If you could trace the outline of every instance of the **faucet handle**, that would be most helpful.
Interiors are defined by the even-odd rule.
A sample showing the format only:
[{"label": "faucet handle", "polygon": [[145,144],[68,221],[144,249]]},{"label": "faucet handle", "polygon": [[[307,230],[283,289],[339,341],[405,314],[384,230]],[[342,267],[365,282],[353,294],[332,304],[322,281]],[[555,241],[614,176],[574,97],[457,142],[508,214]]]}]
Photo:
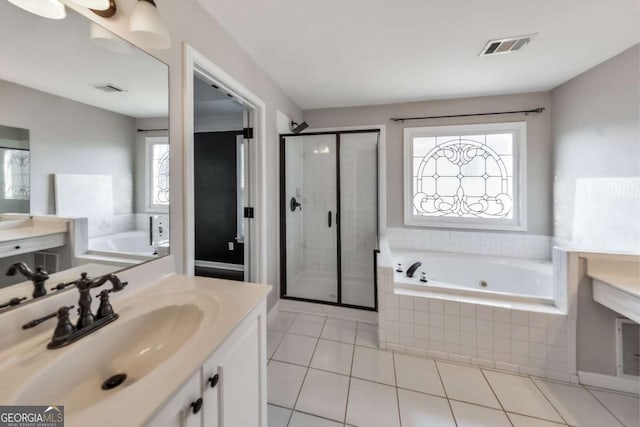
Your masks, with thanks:
[{"label": "faucet handle", "polygon": [[23,325],[22,328],[24,330],[30,329],[37,326],[42,323],[52,318],[59,316],[59,315],[68,313],[74,306],[70,306],[68,307],[64,306],[56,311],[38,319],[33,320]]}]

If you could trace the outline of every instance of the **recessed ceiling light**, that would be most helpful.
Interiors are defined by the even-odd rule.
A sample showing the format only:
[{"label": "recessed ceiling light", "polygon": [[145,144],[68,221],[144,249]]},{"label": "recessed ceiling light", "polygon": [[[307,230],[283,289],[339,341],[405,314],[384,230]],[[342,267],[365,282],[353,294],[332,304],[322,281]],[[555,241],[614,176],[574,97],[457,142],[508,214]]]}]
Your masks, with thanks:
[{"label": "recessed ceiling light", "polygon": [[529,43],[536,34],[531,34],[527,35],[497,39],[488,41],[478,56],[486,56],[510,53],[513,53],[520,50]]}]

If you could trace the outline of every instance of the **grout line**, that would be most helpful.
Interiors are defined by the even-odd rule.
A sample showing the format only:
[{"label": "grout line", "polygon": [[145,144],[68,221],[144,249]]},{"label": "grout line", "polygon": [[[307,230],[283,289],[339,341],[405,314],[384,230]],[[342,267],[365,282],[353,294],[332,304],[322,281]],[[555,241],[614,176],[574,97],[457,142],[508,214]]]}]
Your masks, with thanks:
[{"label": "grout line", "polygon": [[545,398],[560,417],[564,422],[565,424],[569,424],[569,423],[560,412],[553,403],[550,399],[532,378],[527,378],[533,383],[536,388]]},{"label": "grout line", "polygon": [[596,395],[589,390],[585,388],[585,389],[592,397],[596,399],[596,401],[602,405],[619,423],[623,426],[625,426],[625,425],[616,415],[613,411],[609,409],[609,407],[602,402]]},{"label": "grout line", "polygon": [[455,425],[458,426],[458,422],[457,420],[454,412],[443,380],[439,369],[438,363],[434,360],[433,361],[433,362],[436,368],[436,372],[438,373],[438,376],[444,392],[445,393],[445,397],[454,421]]},{"label": "grout line", "polygon": [[[310,367],[307,365],[304,377],[299,390],[290,415],[287,425],[288,426],[293,416],[293,412],[294,412],[306,380]],[[312,356],[309,361],[309,365],[310,364],[314,354],[315,354],[319,340],[320,339],[316,339],[316,341],[313,352],[312,351]],[[324,329],[324,324],[323,327]]]},{"label": "grout line", "polygon": [[[355,347],[356,349],[355,343],[352,350],[352,357],[350,369],[349,373],[349,377],[347,393],[347,398],[345,404],[344,422],[342,423],[346,425],[346,421],[347,417],[350,394],[352,376],[354,360],[355,358]],[[357,337],[358,323],[356,326],[356,340],[357,342]]]},{"label": "grout line", "polygon": [[560,423],[556,421],[553,421],[546,419],[534,416],[512,411],[508,411],[507,413],[506,411],[507,417],[512,424],[513,426],[513,423],[510,416],[508,415],[518,415],[526,418],[530,418],[536,420],[544,421],[544,422],[553,424],[559,426],[569,426],[568,424],[564,423]]},{"label": "grout line", "polygon": [[482,376],[492,392],[496,400],[499,404],[501,409],[505,412],[506,412],[506,410],[503,405],[494,389],[494,388],[486,376],[483,370],[479,369],[481,373]]},{"label": "grout line", "polygon": [[392,362],[394,374],[394,385],[395,383],[394,389],[395,387],[396,400],[398,411],[399,423],[400,427],[402,427],[402,420],[400,407],[399,398],[399,391],[397,378],[397,374],[395,364],[395,354],[396,353],[392,352]]}]

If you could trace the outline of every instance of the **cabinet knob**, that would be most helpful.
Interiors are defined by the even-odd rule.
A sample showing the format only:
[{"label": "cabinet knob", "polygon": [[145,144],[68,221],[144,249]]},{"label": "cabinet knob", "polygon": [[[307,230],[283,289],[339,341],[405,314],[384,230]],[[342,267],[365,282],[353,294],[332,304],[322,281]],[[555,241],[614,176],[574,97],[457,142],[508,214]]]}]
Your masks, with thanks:
[{"label": "cabinet knob", "polygon": [[22,247],[20,245],[16,245],[14,248],[16,250],[18,250]]},{"label": "cabinet knob", "polygon": [[219,376],[220,375],[216,374],[215,375],[209,378],[208,381],[210,385],[211,388],[215,388],[219,381]]},{"label": "cabinet knob", "polygon": [[203,400],[201,397],[196,400],[197,401],[192,402],[190,406],[192,409],[193,414],[197,414],[201,409],[203,404]]}]

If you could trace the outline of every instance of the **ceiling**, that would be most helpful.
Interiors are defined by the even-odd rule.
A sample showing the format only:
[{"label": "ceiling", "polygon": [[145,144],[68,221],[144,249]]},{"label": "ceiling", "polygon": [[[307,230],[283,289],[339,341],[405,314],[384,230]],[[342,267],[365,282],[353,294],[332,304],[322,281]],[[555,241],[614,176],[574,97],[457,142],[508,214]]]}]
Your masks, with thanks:
[{"label": "ceiling", "polygon": [[244,107],[237,101],[220,90],[213,87],[199,78],[194,77],[194,101],[195,115],[203,117],[209,117],[216,116],[220,117],[238,115],[244,111]]},{"label": "ceiling", "polygon": [[[286,0],[198,0],[231,34],[301,109],[377,104],[421,100],[518,93],[551,89],[639,42],[640,5],[638,0],[542,0],[534,1],[494,0],[335,0],[313,1]],[[478,54],[489,39],[537,33],[533,41],[518,53],[480,58]]]},{"label": "ceiling", "polygon": [[[90,39],[90,21],[67,7],[67,18],[59,21],[42,18],[24,11],[5,1],[0,1],[0,79],[136,118],[168,117],[168,66],[138,49],[132,48],[129,54],[118,54],[104,48]],[[106,93],[95,89],[92,85],[109,83],[126,90],[119,93]]]}]

